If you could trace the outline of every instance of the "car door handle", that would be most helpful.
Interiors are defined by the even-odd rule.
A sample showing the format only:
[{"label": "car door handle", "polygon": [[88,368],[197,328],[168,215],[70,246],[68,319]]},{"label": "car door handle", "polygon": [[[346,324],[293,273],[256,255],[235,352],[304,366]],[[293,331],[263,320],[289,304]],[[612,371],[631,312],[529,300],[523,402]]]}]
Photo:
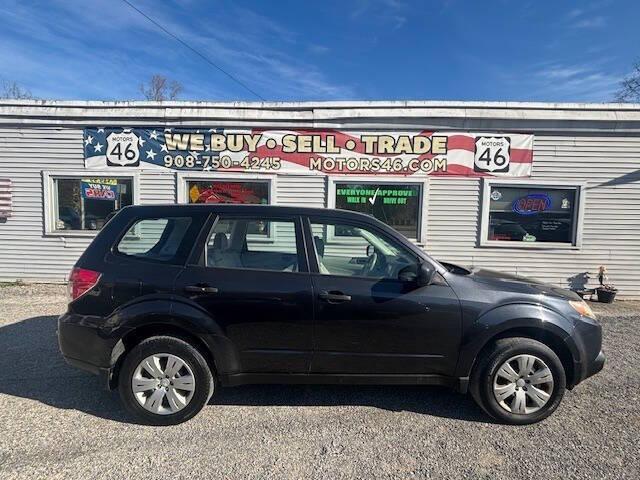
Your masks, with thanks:
[{"label": "car door handle", "polygon": [[333,291],[331,292],[324,291],[319,294],[319,298],[330,303],[338,303],[351,301],[351,295],[346,295],[340,292]]},{"label": "car door handle", "polygon": [[184,290],[188,292],[197,293],[218,293],[218,288],[210,286],[204,285],[190,285],[185,287],[184,286]]}]

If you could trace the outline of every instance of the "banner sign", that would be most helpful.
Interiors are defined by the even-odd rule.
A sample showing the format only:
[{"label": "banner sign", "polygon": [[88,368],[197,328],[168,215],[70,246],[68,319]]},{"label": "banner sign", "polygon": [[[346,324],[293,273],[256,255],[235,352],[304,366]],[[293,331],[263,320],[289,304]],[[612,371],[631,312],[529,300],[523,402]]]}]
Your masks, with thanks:
[{"label": "banner sign", "polygon": [[409,176],[497,176],[530,177],[533,153],[533,135],[459,132],[402,131],[386,132],[344,132],[336,130],[250,130],[211,128],[86,128],[84,132],[85,167],[89,168],[130,167],[199,171],[266,172],[373,175],[378,174]]},{"label": "banner sign", "polygon": [[82,198],[86,199],[110,201],[115,201],[117,197],[119,189],[117,179],[100,178],[96,179],[81,179],[81,192]]}]

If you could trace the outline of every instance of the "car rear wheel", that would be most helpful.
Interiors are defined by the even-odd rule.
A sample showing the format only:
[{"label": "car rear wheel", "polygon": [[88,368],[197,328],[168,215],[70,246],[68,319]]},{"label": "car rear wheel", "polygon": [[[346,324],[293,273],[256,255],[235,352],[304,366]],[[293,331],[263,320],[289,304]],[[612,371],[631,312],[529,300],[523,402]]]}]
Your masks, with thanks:
[{"label": "car rear wheel", "polygon": [[500,421],[511,424],[531,424],[542,420],[550,415],[559,405],[566,389],[566,378],[563,366],[555,352],[541,342],[527,338],[514,337],[502,339],[495,342],[474,370],[471,381],[471,391],[478,404],[490,415]]},{"label": "car rear wheel", "polygon": [[119,376],[119,393],[126,408],[144,423],[155,425],[174,425],[188,420],[194,416],[206,405],[214,390],[215,381],[206,361],[200,352],[190,344],[182,339],[166,336],[158,336],[146,339],[132,349],[125,358]]}]

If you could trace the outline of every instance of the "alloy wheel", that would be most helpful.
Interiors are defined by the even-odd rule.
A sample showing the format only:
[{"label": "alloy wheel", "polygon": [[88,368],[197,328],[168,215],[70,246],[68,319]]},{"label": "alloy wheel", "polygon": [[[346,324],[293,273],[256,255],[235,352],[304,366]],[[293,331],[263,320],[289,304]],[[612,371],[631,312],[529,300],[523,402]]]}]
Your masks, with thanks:
[{"label": "alloy wheel", "polygon": [[514,414],[531,414],[537,412],[549,402],[553,393],[554,381],[552,372],[544,361],[536,356],[528,354],[521,354],[512,357],[503,363],[494,375],[493,388],[494,397],[500,406],[507,411]]},{"label": "alloy wheel", "polygon": [[195,377],[189,365],[178,356],[166,353],[159,353],[150,356],[141,361],[134,371],[131,384],[134,396],[140,405],[147,410],[155,414],[164,415],[174,414],[187,406],[193,397],[195,390]]}]

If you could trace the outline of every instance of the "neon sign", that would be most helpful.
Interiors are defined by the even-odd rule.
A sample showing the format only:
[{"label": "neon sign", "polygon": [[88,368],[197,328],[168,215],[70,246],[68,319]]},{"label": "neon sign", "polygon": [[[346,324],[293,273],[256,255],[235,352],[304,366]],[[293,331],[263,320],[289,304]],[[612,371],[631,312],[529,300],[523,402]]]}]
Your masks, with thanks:
[{"label": "neon sign", "polygon": [[551,205],[551,199],[547,194],[541,193],[534,193],[519,198],[514,201],[512,205],[512,210],[519,215],[534,215],[549,209]]}]

